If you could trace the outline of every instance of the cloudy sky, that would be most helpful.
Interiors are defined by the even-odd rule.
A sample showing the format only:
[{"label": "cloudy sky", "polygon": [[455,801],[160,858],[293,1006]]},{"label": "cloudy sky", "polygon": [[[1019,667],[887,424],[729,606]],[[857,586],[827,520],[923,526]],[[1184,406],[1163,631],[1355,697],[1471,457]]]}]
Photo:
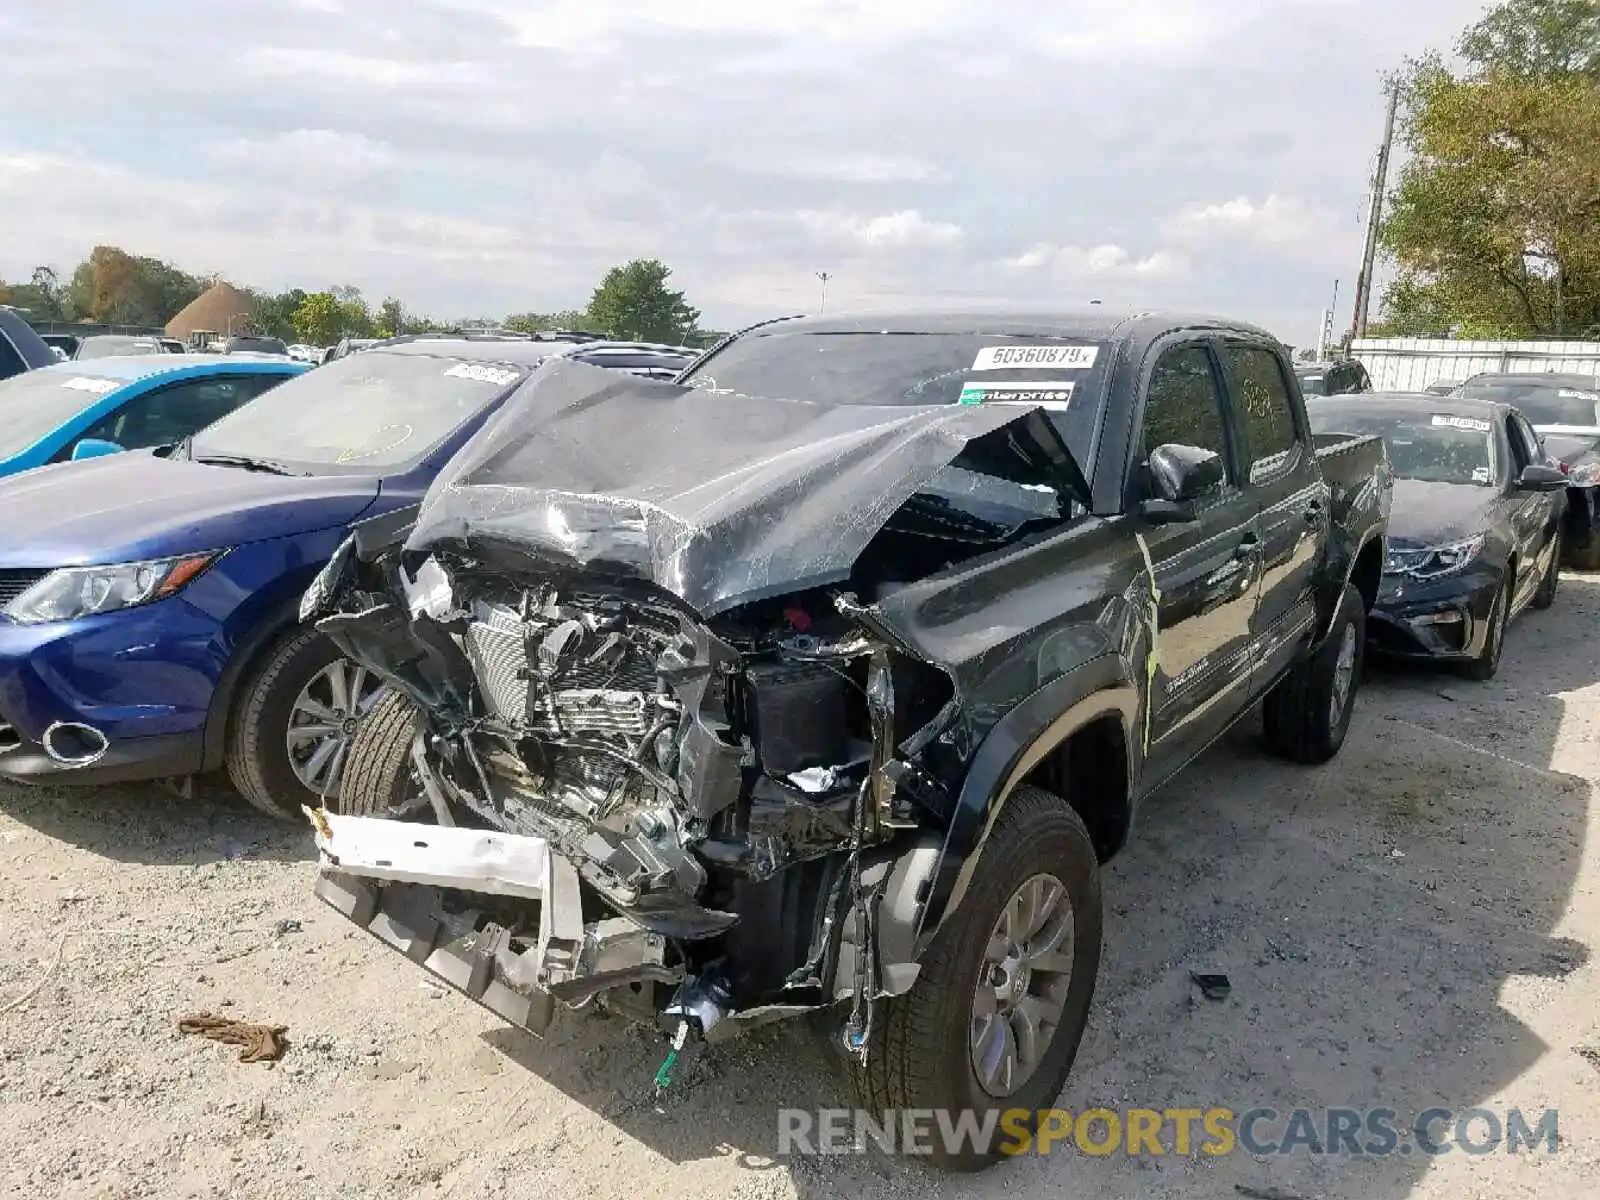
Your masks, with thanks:
[{"label": "cloudy sky", "polygon": [[571,0],[7,0],[0,20],[0,278],[25,277],[38,262],[69,269],[98,241],[269,289],[349,283],[442,317],[581,307],[604,268],[635,255],[663,258],[712,328],[817,307],[820,271],[829,271],[828,307],[1126,304],[1201,307],[1260,320],[1290,342],[1308,343],[1337,277],[1345,319],[1359,259],[1366,178],[1382,126],[1379,73],[1427,46],[1447,47],[1484,6],[1472,0]]}]

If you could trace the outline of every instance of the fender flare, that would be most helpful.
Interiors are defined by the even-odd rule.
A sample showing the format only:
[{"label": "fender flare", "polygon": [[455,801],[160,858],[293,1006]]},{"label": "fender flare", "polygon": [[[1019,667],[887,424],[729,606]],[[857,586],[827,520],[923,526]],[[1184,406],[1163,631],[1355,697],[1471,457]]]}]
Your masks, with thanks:
[{"label": "fender flare", "polygon": [[205,772],[220,770],[225,765],[227,740],[235,700],[243,680],[259,660],[262,651],[298,623],[300,592],[295,592],[285,600],[266,610],[261,618],[252,624],[248,632],[233,648],[215,686],[204,729],[202,767]]},{"label": "fender flare", "polygon": [[1132,783],[1141,746],[1133,732],[1139,728],[1141,694],[1120,656],[1106,653],[1052,680],[1015,707],[991,729],[973,757],[937,858],[929,864],[926,898],[915,930],[919,953],[956,910],[964,898],[982,851],[1012,791],[1042,762],[1067,739],[1094,721],[1112,715],[1120,724],[1129,759],[1126,778]]},{"label": "fender flare", "polygon": [[1381,572],[1386,540],[1386,531],[1379,529],[1372,532],[1363,540],[1349,559],[1336,590],[1332,591],[1328,599],[1325,612],[1319,612],[1316,636],[1311,643],[1313,647],[1320,646],[1332,632],[1334,624],[1338,617],[1344,592],[1353,580],[1355,570],[1370,546],[1376,544],[1379,548]]}]

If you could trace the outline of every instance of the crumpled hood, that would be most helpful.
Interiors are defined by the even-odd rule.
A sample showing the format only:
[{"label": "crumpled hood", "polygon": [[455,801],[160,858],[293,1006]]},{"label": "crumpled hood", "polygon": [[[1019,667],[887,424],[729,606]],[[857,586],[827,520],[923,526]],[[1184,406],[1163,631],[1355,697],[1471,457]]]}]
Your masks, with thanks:
[{"label": "crumpled hood", "polygon": [[[753,398],[661,383],[556,359],[530,377],[489,425],[447,465],[428,493],[406,547],[422,552],[443,544],[493,542],[554,566],[605,568],[652,581],[709,616],[740,604],[845,579],[867,545],[904,503],[937,478],[946,498],[968,486],[960,473],[940,474],[967,451],[963,465],[1001,463],[1014,478],[1019,468],[1086,501],[1088,486],[1043,410],[1026,405],[840,406]],[[976,493],[982,477],[966,476]]]},{"label": "crumpled hood", "polygon": [[1492,487],[1395,479],[1388,535],[1391,547],[1406,548],[1434,546],[1471,537],[1488,528],[1499,493]]},{"label": "crumpled hood", "polygon": [[219,548],[347,524],[370,506],[378,493],[378,479],[352,476],[292,477],[164,459],[141,451],[35,469],[0,481],[0,567],[46,567],[106,563]]}]

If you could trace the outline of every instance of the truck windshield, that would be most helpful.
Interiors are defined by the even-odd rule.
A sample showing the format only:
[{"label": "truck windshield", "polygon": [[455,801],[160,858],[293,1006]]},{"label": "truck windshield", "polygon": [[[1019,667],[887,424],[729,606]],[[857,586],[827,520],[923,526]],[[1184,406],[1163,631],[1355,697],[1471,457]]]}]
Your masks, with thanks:
[{"label": "truck windshield", "polygon": [[530,371],[527,366],[462,360],[455,357],[368,351],[304,373],[267,392],[203,430],[193,441],[192,457],[253,458],[289,464],[316,473],[364,472],[412,463],[487,404],[510,389]]},{"label": "truck windshield", "polygon": [[835,405],[900,407],[992,403],[1027,403],[1051,410],[1070,451],[1080,463],[1088,461],[1112,357],[1111,343],[1061,337],[992,333],[858,332],[790,331],[775,329],[747,333],[723,348],[681,380],[687,386],[745,396]]},{"label": "truck windshield", "polygon": [[1410,412],[1377,412],[1355,415],[1348,406],[1319,404],[1307,405],[1312,428],[1315,433],[1339,433],[1357,436],[1377,435],[1383,438],[1393,473],[1399,479],[1490,487],[1496,482],[1496,453],[1491,421],[1448,413]]},{"label": "truck windshield", "polygon": [[0,410],[5,416],[0,422],[0,460],[14,457],[120,388],[127,386],[127,381],[96,376],[87,371],[64,365],[29,371],[0,382]]}]

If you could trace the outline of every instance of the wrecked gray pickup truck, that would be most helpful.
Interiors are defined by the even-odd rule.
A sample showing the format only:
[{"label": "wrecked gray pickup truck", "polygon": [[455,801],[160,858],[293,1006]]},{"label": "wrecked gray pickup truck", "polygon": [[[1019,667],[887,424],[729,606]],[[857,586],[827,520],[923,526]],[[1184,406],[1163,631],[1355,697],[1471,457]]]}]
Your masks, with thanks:
[{"label": "wrecked gray pickup truck", "polygon": [[[1268,693],[1267,741],[1291,760],[1325,762],[1342,744],[1359,680],[1364,623],[1381,575],[1390,480],[1380,439],[1313,441],[1285,350],[1262,330],[1200,317],[928,316],[784,320],[745,330],[666,385],[556,361],[537,371],[439,477],[418,509],[361,525],[306,594],[301,614],[393,686],[353,744],[339,801],[310,815],[323,859],[317,894],[352,920],[509,1021],[539,1033],[559,1005],[596,1007],[657,1025],[682,1042],[837,1004],[850,1071],[869,1109],[1040,1110],[1059,1092],[1083,1032],[1102,947],[1098,867],[1124,843],[1136,804]],[[989,1161],[982,1151],[942,1157],[952,1167]]]}]

